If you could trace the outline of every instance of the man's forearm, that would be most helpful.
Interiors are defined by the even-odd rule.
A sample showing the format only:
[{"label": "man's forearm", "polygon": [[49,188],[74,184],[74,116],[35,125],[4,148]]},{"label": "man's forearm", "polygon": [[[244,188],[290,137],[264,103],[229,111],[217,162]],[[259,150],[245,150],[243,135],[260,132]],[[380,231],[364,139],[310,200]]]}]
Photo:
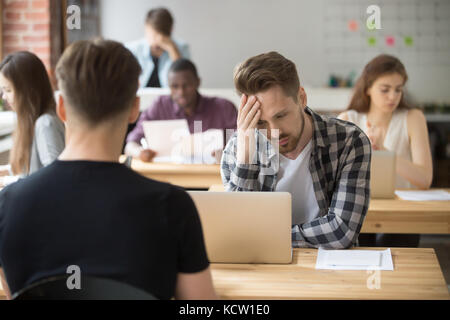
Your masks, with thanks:
[{"label": "man's forearm", "polygon": [[227,191],[273,191],[273,184],[275,177],[273,174],[269,175],[265,175],[264,181],[260,181],[260,177],[261,167],[257,160],[257,153],[255,143],[253,146],[255,150],[250,152],[251,156],[249,163],[243,163],[239,161],[237,154],[237,149],[238,137],[236,136],[231,138],[226,148],[222,157],[221,172],[223,183]]},{"label": "man's forearm", "polygon": [[260,168],[256,165],[241,165],[235,164],[230,166],[228,165],[222,165],[222,170],[223,182],[225,187],[227,191],[242,191],[246,192],[257,191],[261,191],[261,187],[260,183],[258,179],[259,175],[259,170]]},{"label": "man's forearm", "polygon": [[175,43],[171,43],[173,44],[169,47],[168,52],[169,56],[172,61],[175,61],[181,58],[181,56],[180,52],[177,47]]},{"label": "man's forearm", "polygon": [[346,249],[351,247],[357,239],[357,233],[349,227],[348,223],[344,221],[339,217],[335,216],[330,220],[328,216],[318,218],[308,223],[301,225],[292,225],[292,241],[293,247],[312,247],[317,248],[321,247],[331,249]]}]

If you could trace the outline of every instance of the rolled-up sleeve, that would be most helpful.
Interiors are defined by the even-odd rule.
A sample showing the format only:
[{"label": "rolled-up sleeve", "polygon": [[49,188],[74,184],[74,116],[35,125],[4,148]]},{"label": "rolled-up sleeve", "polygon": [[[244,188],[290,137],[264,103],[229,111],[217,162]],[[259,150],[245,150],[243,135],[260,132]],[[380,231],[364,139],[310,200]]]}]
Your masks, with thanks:
[{"label": "rolled-up sleeve", "polygon": [[236,156],[237,152],[237,135],[235,134],[228,143],[223,154],[221,164],[221,173],[223,184],[227,192],[228,191],[260,191],[261,187],[258,179],[260,171],[260,166],[251,164],[238,164]]}]

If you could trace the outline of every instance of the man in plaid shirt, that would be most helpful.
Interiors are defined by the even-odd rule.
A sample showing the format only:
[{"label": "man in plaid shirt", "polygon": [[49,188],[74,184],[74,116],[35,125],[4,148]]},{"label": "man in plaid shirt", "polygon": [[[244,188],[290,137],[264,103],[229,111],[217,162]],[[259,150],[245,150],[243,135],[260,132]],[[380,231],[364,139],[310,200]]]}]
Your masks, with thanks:
[{"label": "man in plaid shirt", "polygon": [[222,179],[227,191],[278,191],[290,192],[292,196],[292,239],[294,247],[319,247],[339,249],[352,247],[356,242],[368,209],[370,197],[370,176],[371,146],[368,138],[357,126],[341,120],[320,116],[307,107],[307,96],[300,83],[295,64],[276,52],[270,52],[249,59],[236,68],[234,79],[236,88],[242,96],[238,118],[237,131],[231,138],[224,151],[221,164]]}]

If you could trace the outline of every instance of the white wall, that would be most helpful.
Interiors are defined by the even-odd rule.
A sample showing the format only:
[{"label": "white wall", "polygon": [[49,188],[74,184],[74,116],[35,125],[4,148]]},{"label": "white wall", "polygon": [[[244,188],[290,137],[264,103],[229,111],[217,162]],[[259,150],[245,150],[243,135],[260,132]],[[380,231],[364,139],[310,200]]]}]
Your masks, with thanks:
[{"label": "white wall", "polygon": [[[171,10],[176,20],[174,36],[189,43],[193,60],[199,69],[203,87],[214,88],[232,88],[232,74],[236,64],[253,55],[273,50],[278,51],[296,63],[299,70],[301,81],[308,86],[320,87],[326,85],[331,71],[327,61],[324,36],[324,25],[334,21],[327,21],[325,17],[330,0],[115,0],[101,0],[101,28],[103,37],[125,42],[137,39],[143,36],[143,22],[149,9],[156,6],[164,6]],[[411,96],[418,101],[450,102],[450,64],[439,66],[422,66],[412,62],[404,61],[410,77],[408,88]],[[450,50],[446,50],[443,58],[450,61]],[[363,65],[362,63],[354,69],[359,74]],[[369,3],[386,2],[385,0],[374,0]],[[380,52],[374,51],[373,56]]]}]

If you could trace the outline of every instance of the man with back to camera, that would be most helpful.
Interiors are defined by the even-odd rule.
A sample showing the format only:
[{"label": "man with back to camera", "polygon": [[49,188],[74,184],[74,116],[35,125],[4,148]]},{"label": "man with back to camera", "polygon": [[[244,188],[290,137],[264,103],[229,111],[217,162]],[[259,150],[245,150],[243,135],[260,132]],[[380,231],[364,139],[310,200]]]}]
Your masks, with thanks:
[{"label": "man with back to camera", "polygon": [[371,148],[369,139],[357,126],[341,120],[320,116],[307,107],[307,95],[300,83],[295,64],[275,51],[250,58],[238,66],[235,72],[234,80],[237,91],[242,95],[237,124],[238,129],[225,148],[221,166],[222,179],[227,191],[269,191],[290,192],[292,196],[292,239],[294,247],[350,248],[356,242],[365,216],[367,212],[370,198],[370,172]]},{"label": "man with back to camera", "polygon": [[66,274],[68,266],[77,265],[81,270],[81,275],[97,276],[121,281],[146,291],[161,299],[215,299],[199,216],[193,202],[186,192],[174,186],[145,178],[118,162],[128,123],[135,121],[139,112],[139,100],[136,96],[140,66],[130,51],[115,41],[78,41],[66,49],[56,68],[57,83],[61,91],[57,111],[66,128],[66,148],[54,163],[27,178],[9,186],[0,193],[0,274],[8,297],[26,287],[43,279]]},{"label": "man with back to camera", "polygon": [[152,105],[142,113],[136,126],[128,135],[125,150],[126,154],[140,159],[145,162],[150,162],[156,155],[155,151],[144,148],[140,142],[144,135],[143,122],[153,120],[167,120],[186,119],[188,122],[190,133],[193,134],[195,128],[194,123],[201,120],[203,132],[212,129],[236,129],[237,110],[233,103],[225,99],[217,97],[209,97],[201,95],[198,91],[200,84],[200,79],[196,67],[191,61],[181,58],[173,63],[170,69],[168,77],[168,81],[171,93],[170,95],[160,96]]},{"label": "man with back to camera", "polygon": [[130,43],[125,46],[133,53],[139,62],[143,71],[140,77],[140,87],[143,88],[147,87],[164,88],[168,87],[168,74],[171,64],[182,57],[189,58],[190,54],[188,45],[180,41],[173,39],[172,35],[174,20],[170,12],[165,8],[155,8],[148,12],[145,23],[145,38]]}]

